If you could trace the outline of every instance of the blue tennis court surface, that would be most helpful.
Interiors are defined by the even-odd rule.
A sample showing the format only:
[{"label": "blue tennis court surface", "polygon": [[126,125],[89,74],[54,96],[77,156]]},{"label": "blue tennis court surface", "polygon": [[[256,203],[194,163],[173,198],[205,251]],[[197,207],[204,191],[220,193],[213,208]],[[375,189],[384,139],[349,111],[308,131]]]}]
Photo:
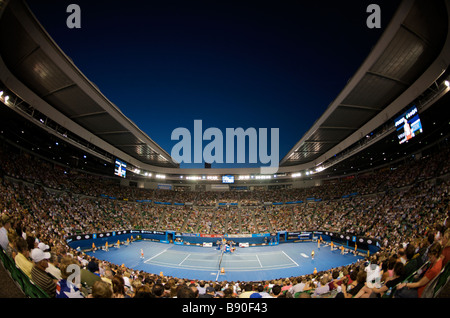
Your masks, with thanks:
[{"label": "blue tennis court surface", "polygon": [[[94,253],[88,252],[87,254],[118,265],[124,264],[126,267],[144,271],[148,273],[160,274],[162,271],[165,276],[190,279],[221,281],[259,281],[311,274],[315,268],[319,271],[351,264],[362,258],[351,253],[342,255],[339,249],[331,251],[330,247],[322,245],[318,250],[316,242],[286,243],[274,246],[265,246],[242,248],[238,247],[234,253],[222,253],[214,247],[206,247],[168,244],[146,241],[136,241],[127,246],[123,245],[118,248],[112,247],[107,251],[98,250]],[[315,250],[315,258],[311,258],[311,251]],[[144,252],[145,257],[141,258],[141,248]],[[224,273],[220,272],[223,267]]]}]

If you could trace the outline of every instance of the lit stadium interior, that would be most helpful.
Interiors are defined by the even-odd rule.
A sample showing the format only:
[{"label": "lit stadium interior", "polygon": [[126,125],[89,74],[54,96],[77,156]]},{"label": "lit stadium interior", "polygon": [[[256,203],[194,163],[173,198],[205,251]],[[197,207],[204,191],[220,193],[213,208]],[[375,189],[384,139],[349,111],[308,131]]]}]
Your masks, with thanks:
[{"label": "lit stadium interior", "polygon": [[[275,173],[266,173],[260,168],[215,168],[214,164],[200,168],[185,168],[128,117],[84,75],[45,30],[24,0],[0,0],[0,190],[1,226],[10,244],[2,247],[1,258],[6,276],[0,276],[2,284],[15,286],[1,291],[1,297],[54,298],[103,296],[93,280],[107,282],[112,296],[131,298],[203,298],[213,287],[216,298],[267,297],[272,298],[449,298],[449,258],[450,106],[450,1],[403,1],[373,48],[347,84],[326,109],[279,161]],[[79,264],[82,272],[77,288],[62,295],[60,282],[68,277],[55,277],[54,287],[35,272],[40,261],[33,258],[39,248],[34,242],[44,242],[53,257],[48,261],[58,274],[70,264]],[[381,272],[377,284],[370,280],[368,270],[374,264]],[[18,266],[17,256],[24,254],[30,268]],[[28,242],[26,255],[16,241]],[[94,271],[100,279],[89,277]]]}]

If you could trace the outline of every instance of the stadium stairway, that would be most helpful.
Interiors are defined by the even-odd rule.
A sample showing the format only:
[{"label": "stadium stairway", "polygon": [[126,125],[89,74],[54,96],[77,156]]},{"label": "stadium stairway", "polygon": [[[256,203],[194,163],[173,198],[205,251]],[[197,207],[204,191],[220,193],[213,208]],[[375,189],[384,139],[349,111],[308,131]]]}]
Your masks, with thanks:
[{"label": "stadium stairway", "polygon": [[0,298],[25,298],[26,296],[19,286],[17,284],[12,278],[10,274],[5,268],[2,261],[0,261]]},{"label": "stadium stairway", "polygon": [[50,298],[41,288],[34,284],[24,272],[18,268],[13,259],[5,253],[5,251],[0,246],[0,281],[1,285],[0,292],[0,298]]}]

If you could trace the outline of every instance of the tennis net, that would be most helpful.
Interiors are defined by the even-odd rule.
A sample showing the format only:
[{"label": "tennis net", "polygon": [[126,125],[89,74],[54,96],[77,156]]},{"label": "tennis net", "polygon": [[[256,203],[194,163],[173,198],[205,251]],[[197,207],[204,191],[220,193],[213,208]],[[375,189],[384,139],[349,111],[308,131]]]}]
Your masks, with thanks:
[{"label": "tennis net", "polygon": [[224,249],[223,251],[222,249],[221,254],[219,261],[219,264],[218,267],[220,271],[222,263],[224,253]]}]

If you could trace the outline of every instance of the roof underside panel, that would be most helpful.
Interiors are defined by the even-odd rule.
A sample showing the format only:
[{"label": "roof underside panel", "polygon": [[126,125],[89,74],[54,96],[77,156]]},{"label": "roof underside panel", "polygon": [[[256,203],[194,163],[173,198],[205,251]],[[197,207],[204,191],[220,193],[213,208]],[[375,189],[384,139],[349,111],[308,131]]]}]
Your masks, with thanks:
[{"label": "roof underside panel", "polygon": [[369,120],[377,110],[360,107],[352,107],[344,106],[340,105],[334,113],[332,117],[327,118],[323,124],[321,128],[332,127],[336,127],[343,128],[350,127],[353,131],[356,127],[353,124],[353,119]]},{"label": "roof underside panel", "polygon": [[[56,108],[65,115],[70,118],[83,125],[80,121],[81,116],[85,114],[89,114],[101,112],[105,112],[104,120],[107,117],[106,112],[85,93],[75,85],[71,86],[61,86],[56,90],[46,95],[41,95],[41,98],[52,105],[58,105]],[[85,126],[85,128],[93,132],[96,127],[92,126]],[[113,120],[112,118],[109,122]]]},{"label": "roof underside panel", "polygon": [[[377,75],[367,73],[352,91],[347,98],[345,98],[342,104],[345,105],[352,105],[371,108],[380,111],[399,95],[403,91],[408,87],[393,80]],[[364,123],[360,120],[359,121],[356,112],[355,115],[351,117],[356,119],[355,125],[357,123],[360,125]]]}]

